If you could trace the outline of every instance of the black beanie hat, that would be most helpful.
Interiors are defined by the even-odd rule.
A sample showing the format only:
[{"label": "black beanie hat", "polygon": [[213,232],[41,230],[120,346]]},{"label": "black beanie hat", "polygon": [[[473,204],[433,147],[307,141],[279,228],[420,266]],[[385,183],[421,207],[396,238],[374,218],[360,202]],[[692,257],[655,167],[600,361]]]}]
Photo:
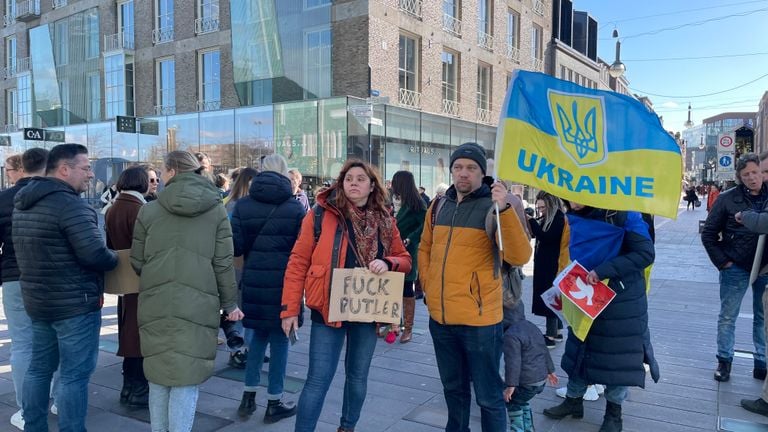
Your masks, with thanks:
[{"label": "black beanie hat", "polygon": [[484,148],[473,142],[468,142],[461,145],[451,154],[450,161],[450,170],[455,160],[461,158],[466,158],[475,161],[480,167],[484,175],[486,174],[487,166],[486,154]]}]

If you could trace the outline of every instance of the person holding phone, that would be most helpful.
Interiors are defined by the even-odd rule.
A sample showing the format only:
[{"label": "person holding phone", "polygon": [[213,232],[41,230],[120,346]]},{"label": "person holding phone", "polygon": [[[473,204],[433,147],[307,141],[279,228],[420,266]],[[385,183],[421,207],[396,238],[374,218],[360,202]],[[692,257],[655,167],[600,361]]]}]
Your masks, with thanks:
[{"label": "person holding phone", "polygon": [[262,171],[253,178],[247,195],[235,203],[231,219],[235,256],[244,256],[244,264],[241,282],[242,296],[242,305],[244,313],[243,326],[253,330],[246,365],[244,390],[238,413],[242,417],[250,416],[256,409],[255,397],[259,382],[266,346],[270,346],[269,379],[267,397],[268,404],[264,417],[264,423],[273,423],[296,414],[296,407],[291,403],[282,403],[282,398],[288,351],[288,339],[283,331],[280,317],[284,277],[290,254],[298,235],[305,212],[301,203],[294,198],[292,184],[285,159],[281,155],[271,154],[262,160]]},{"label": "person holding phone", "polygon": [[[321,207],[310,212],[304,219],[298,239],[292,251],[285,274],[281,312],[283,330],[287,336],[298,327],[303,297],[310,309],[312,322],[309,352],[309,369],[306,382],[299,401],[295,432],[309,432],[314,431],[321,413],[325,397],[334,377],[343,346],[346,339],[345,378],[342,413],[338,432],[352,432],[358,422],[367,391],[367,377],[377,339],[375,323],[355,322],[329,322],[329,311],[331,276],[334,268],[351,268],[364,267],[377,275],[391,270],[408,274],[411,269],[411,258],[404,245],[396,224],[389,212],[387,192],[376,167],[359,160],[349,160],[344,165],[335,184],[319,194],[316,205]],[[322,215],[322,228],[316,239],[314,227],[317,212]]]}]

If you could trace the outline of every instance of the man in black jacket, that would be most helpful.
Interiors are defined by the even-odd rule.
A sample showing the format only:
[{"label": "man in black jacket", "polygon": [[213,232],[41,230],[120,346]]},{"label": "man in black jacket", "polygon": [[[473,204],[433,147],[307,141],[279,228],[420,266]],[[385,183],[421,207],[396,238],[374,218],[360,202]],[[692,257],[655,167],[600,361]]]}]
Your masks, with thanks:
[{"label": "man in black jacket", "polygon": [[103,300],[103,272],[117,267],[117,254],[106,247],[98,227],[96,211],[79,197],[94,177],[85,147],[78,144],[62,144],[54,147],[49,153],[45,177],[35,177],[15,195],[12,228],[24,306],[32,321],[33,343],[33,358],[24,380],[22,401],[26,432],[48,431],[47,414],[50,384],[53,372],[59,367],[60,379],[57,397],[60,430],[85,431],[85,418],[87,413],[88,381],[96,366]]},{"label": "man in black jacket", "polygon": [[[738,160],[735,167],[738,186],[720,194],[709,213],[701,234],[702,242],[712,262],[720,271],[720,311],[718,319],[717,344],[718,366],[713,378],[718,381],[729,381],[734,348],[734,338],[735,326],[742,300],[749,285],[750,274],[757,249],[758,234],[749,230],[735,220],[735,214],[747,210],[762,212],[768,210],[768,188],[763,183],[763,176],[760,170],[760,161],[756,154],[744,154]],[[762,275],[752,283],[753,295],[753,308],[754,378],[762,380],[766,377],[764,314],[762,303],[762,298],[768,279],[768,275]],[[761,266],[768,263],[768,253],[763,253]]]},{"label": "man in black jacket", "polygon": [[22,174],[13,187],[0,192],[0,244],[2,244],[2,254],[0,258],[0,267],[2,276],[3,300],[3,306],[12,343],[11,348],[11,368],[16,400],[19,411],[12,415],[10,420],[12,425],[23,431],[24,425],[22,406],[22,386],[24,377],[32,358],[32,323],[24,307],[19,280],[19,272],[16,260],[11,229],[11,219],[13,211],[13,200],[18,191],[26,185],[33,177],[45,175],[45,171],[48,151],[40,148],[33,148],[26,151],[21,157]]}]

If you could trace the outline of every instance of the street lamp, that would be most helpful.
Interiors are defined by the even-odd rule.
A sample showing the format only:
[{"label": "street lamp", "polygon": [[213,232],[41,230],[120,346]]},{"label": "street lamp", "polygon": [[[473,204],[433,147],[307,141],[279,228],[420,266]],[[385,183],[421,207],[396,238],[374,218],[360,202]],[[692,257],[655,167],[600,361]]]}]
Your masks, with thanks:
[{"label": "street lamp", "polygon": [[686,122],[684,123],[684,127],[687,128],[691,128],[694,124],[691,119],[691,105],[689,101],[688,110],[688,116]]},{"label": "street lamp", "polygon": [[616,39],[616,54],[614,63],[610,65],[608,72],[610,76],[614,78],[618,78],[622,76],[626,71],[626,66],[621,62],[620,57],[620,48],[621,44],[618,38],[619,37],[618,30],[614,28],[612,37]]}]

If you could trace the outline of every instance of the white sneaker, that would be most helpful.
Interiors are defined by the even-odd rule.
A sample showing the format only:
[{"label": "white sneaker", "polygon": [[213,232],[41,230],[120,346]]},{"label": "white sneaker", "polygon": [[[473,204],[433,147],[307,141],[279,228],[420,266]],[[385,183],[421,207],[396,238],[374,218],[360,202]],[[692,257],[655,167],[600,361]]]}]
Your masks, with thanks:
[{"label": "white sneaker", "polygon": [[597,390],[594,385],[589,385],[586,392],[583,397],[583,399],[587,401],[594,401],[599,399],[599,395]]},{"label": "white sneaker", "polygon": [[565,398],[566,396],[567,391],[567,387],[563,387],[556,389],[556,395],[562,398]]},{"label": "white sneaker", "polygon": [[605,386],[600,384],[595,384],[595,388],[596,388],[598,394],[601,395],[603,394],[605,390]]},{"label": "white sneaker", "polygon": [[55,403],[51,405],[50,412],[55,415],[58,415],[58,410],[56,405]]},{"label": "white sneaker", "polygon": [[12,416],[10,420],[11,425],[23,431],[25,426],[25,422],[23,418],[23,413],[21,409],[14,414]]}]

